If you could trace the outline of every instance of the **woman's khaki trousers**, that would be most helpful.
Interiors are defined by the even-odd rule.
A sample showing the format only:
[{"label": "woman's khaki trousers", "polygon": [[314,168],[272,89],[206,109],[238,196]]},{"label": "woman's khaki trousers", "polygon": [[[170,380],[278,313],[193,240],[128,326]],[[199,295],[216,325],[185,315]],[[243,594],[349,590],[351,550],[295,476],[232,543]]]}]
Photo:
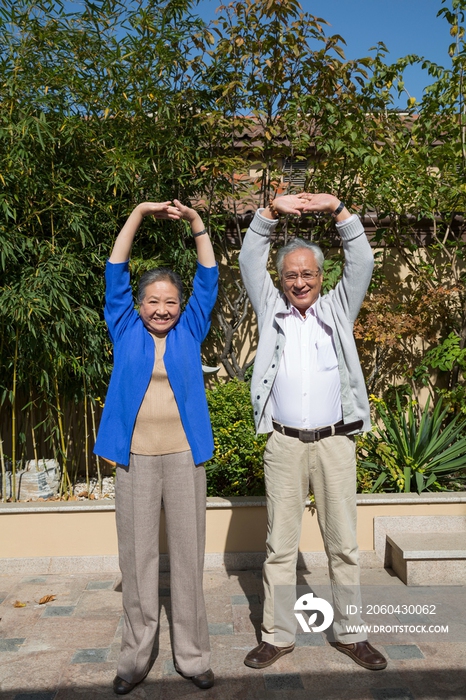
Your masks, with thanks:
[{"label": "woman's khaki trousers", "polygon": [[172,622],[172,641],[175,664],[184,676],[200,675],[210,668],[210,650],[207,620],[202,586],[205,544],[206,481],[204,466],[194,466],[191,451],[168,455],[156,456],[131,455],[129,468],[118,464],[116,479],[116,517],[123,598],[124,618],[122,643],[117,675],[131,683],[141,681],[148,672],[159,619],[159,537],[161,506],[163,500],[169,549]]}]

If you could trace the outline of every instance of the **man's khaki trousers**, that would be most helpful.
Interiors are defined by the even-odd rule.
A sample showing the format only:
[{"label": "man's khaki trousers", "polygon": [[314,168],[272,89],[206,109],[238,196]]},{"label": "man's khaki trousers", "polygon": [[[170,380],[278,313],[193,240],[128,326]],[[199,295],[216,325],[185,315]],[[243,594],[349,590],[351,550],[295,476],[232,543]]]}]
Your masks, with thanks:
[{"label": "man's khaki trousers", "polygon": [[170,581],[172,620],[172,645],[176,665],[184,676],[200,675],[210,668],[210,650],[207,620],[202,586],[205,544],[206,482],[204,466],[194,466],[191,451],[168,455],[156,456],[131,455],[129,468],[118,464],[116,480],[116,517],[123,598],[124,617],[122,643],[117,672],[118,676],[131,683],[141,681],[148,672],[159,619],[159,531],[162,499],[164,507],[170,560]]},{"label": "man's khaki trousers", "polygon": [[[266,559],[263,569],[265,597],[262,630],[262,640],[279,647],[294,644],[297,624],[293,608],[296,597],[296,568],[302,520],[306,499],[311,489],[314,494],[318,520],[328,560],[330,579],[332,588],[334,615],[333,632],[336,640],[346,644],[366,640],[367,633],[349,633],[345,625],[364,624],[359,614],[361,607],[358,550],[356,534],[356,473],[354,440],[346,436],[332,436],[313,443],[306,443],[273,430],[269,436],[264,455],[264,466],[267,500],[267,526]],[[357,605],[358,614],[349,616],[346,611],[348,605]]]}]

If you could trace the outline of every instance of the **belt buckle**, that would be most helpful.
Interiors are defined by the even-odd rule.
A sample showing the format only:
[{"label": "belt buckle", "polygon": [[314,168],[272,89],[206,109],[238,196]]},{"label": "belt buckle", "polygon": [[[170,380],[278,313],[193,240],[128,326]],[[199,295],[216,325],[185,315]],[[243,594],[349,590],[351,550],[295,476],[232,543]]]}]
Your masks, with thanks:
[{"label": "belt buckle", "polygon": [[300,430],[299,433],[299,440],[303,442],[304,443],[313,443],[316,441],[318,441],[320,436],[319,431],[309,430]]}]

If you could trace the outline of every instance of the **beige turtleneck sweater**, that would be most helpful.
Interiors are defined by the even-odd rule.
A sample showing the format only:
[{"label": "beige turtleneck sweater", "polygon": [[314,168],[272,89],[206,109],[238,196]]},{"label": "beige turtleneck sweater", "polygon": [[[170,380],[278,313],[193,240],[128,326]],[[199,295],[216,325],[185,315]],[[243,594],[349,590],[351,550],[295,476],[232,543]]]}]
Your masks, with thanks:
[{"label": "beige turtleneck sweater", "polygon": [[155,360],[151,380],[138,413],[132,437],[131,452],[135,454],[150,455],[169,454],[186,451],[190,449],[181,421],[175,398],[167,376],[163,358],[165,351],[166,337],[158,337],[151,333],[155,343]]}]

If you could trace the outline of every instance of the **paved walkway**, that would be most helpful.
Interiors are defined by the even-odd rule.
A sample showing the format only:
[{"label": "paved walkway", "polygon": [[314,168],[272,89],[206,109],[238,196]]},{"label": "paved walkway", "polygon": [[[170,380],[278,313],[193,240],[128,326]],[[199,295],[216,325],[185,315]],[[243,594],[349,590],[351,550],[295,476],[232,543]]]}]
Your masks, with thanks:
[{"label": "paved walkway", "polygon": [[[387,656],[389,664],[385,671],[372,672],[361,668],[331,646],[325,634],[300,634],[294,653],[282,657],[272,666],[261,671],[248,668],[243,664],[244,655],[256,644],[261,615],[262,588],[260,571],[229,571],[205,571],[205,590],[212,644],[212,667],[216,675],[215,687],[204,692],[176,674],[172,661],[168,618],[170,614],[169,577],[165,572],[160,575],[161,619],[157,657],[147,679],[128,696],[133,700],[189,700],[203,697],[207,700],[301,700],[305,699],[366,700],[464,700],[466,696],[466,641],[445,640],[430,636],[391,638],[374,636],[370,638]],[[76,700],[115,698],[111,686],[115,673],[121,633],[121,598],[120,577],[115,574],[83,574],[69,575],[0,576],[0,700]],[[362,584],[373,586],[398,586],[399,593],[410,593],[400,581],[380,568],[363,570]],[[328,583],[326,570],[316,569],[309,573],[299,572],[299,583],[317,587]],[[37,602],[46,595],[54,595],[55,599],[41,606]],[[466,607],[450,613],[466,619]],[[25,607],[14,607],[15,601],[26,603]]]}]

